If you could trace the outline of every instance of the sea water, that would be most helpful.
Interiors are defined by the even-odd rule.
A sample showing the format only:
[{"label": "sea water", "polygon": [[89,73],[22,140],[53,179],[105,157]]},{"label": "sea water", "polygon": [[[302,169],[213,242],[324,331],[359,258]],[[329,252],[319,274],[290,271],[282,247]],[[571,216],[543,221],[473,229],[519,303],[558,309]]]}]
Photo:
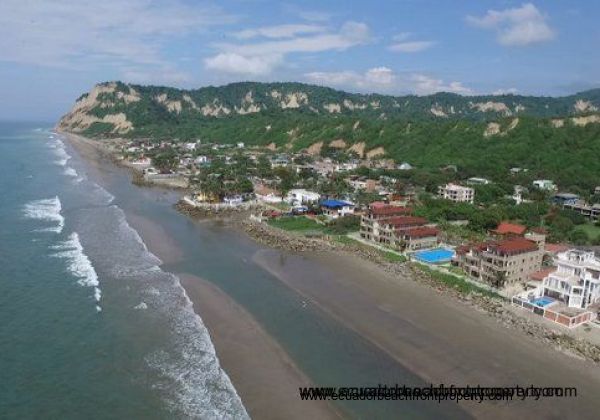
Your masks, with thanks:
[{"label": "sea water", "polygon": [[229,378],[221,367],[203,322],[195,313],[177,277],[160,269],[161,261],[148,250],[138,234],[128,223],[114,196],[87,176],[85,164],[63,138],[42,124],[0,123],[0,373],[0,418],[247,418],[247,413]]}]

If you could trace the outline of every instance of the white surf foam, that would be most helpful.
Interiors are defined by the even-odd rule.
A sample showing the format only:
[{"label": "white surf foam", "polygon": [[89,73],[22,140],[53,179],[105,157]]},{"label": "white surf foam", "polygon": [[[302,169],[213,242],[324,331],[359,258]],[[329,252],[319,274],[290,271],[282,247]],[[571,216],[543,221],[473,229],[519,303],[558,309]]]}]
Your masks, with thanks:
[{"label": "white surf foam", "polygon": [[65,166],[67,162],[71,157],[72,156],[67,153],[64,143],[59,139],[57,139],[51,143],[51,146],[54,150],[55,155],[59,158],[54,162],[60,166]]},{"label": "white surf foam", "polygon": [[85,287],[92,287],[95,301],[97,302],[96,309],[100,311],[101,307],[97,304],[100,302],[102,294],[99,284],[98,276],[90,260],[84,252],[78,233],[74,232],[69,235],[68,239],[55,246],[51,246],[51,248],[60,251],[51,255],[55,257],[64,258],[67,262],[67,267],[70,272],[79,279],[78,284]]},{"label": "white surf foam", "polygon": [[24,208],[24,212],[25,216],[31,219],[55,222],[56,226],[43,229],[39,231],[49,231],[58,233],[62,232],[64,225],[64,218],[61,214],[62,207],[61,202],[58,196],[53,197],[55,198],[36,200],[32,201],[26,204]]},{"label": "white surf foam", "polygon": [[161,260],[150,252],[137,231],[130,226],[122,210],[116,206],[111,206],[119,215],[119,228],[111,236],[113,240],[126,247],[128,254],[125,262],[122,254],[111,258],[112,264],[112,274],[126,282],[132,281],[140,289],[142,302],[133,307],[138,313],[146,313],[142,309],[152,308],[154,314],[159,313],[168,321],[169,340],[170,345],[150,353],[145,359],[148,366],[158,373],[160,380],[153,385],[162,391],[163,398],[173,412],[173,417],[192,418],[226,418],[245,419],[249,418],[241,400],[227,374],[221,367],[209,334],[201,318],[194,312],[192,303],[181,285],[178,277],[160,269]]},{"label": "white surf foam", "polygon": [[63,172],[66,175],[72,177],[78,177],[78,173],[77,172],[74,168],[70,167],[66,167]]}]

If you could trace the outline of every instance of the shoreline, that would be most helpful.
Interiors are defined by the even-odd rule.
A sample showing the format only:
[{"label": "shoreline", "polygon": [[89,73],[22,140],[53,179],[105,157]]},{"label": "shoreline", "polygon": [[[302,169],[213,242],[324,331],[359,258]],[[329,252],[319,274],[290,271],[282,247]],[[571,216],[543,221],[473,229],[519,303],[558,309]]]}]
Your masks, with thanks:
[{"label": "shoreline", "polygon": [[236,388],[246,409],[252,418],[269,419],[340,419],[344,417],[330,403],[323,401],[301,401],[298,392],[299,387],[314,386],[311,382],[281,347],[260,325],[250,314],[214,284],[193,275],[185,273],[176,273],[194,306],[194,310],[199,314],[209,331],[220,362]]},{"label": "shoreline", "polygon": [[[567,379],[571,377],[595,390],[600,390],[600,385],[589,378],[584,369],[589,364],[557,352],[555,339],[562,337],[542,326],[536,327],[542,335],[527,333],[531,328],[524,317],[513,316],[494,301],[488,301],[485,296],[469,295],[465,296],[408,265],[383,262],[377,251],[362,251],[345,244],[315,242],[314,248],[306,247],[306,238],[264,225],[250,227],[234,220],[232,226],[279,254],[283,248],[293,252],[292,258],[309,258],[346,275],[344,281],[321,278],[321,283],[294,278],[262,261],[262,267],[299,294],[308,297],[335,318],[381,348],[400,362],[429,380],[447,383],[452,373],[458,379],[466,368],[457,366],[454,360],[441,361],[439,350],[432,351],[430,347],[441,348],[452,336],[445,337],[454,326],[447,322],[442,328],[435,320],[435,314],[440,312],[439,305],[455,314],[458,325],[470,325],[474,328],[485,328],[489,340],[494,340],[493,333],[500,335],[518,348],[521,356],[534,362],[540,342],[551,348],[540,349],[546,362],[554,361]],[[485,372],[495,379],[494,372],[481,361],[495,350],[485,346],[482,354],[475,352],[474,356],[481,365],[472,375],[481,381],[481,374]],[[418,306],[428,302],[436,302],[431,318],[425,317],[431,330],[420,324],[423,320],[413,317],[413,312],[426,316]],[[458,352],[473,339],[474,330],[461,336],[467,341],[454,343],[451,349]],[[579,379],[569,368],[569,362],[576,366],[574,370],[584,375]],[[548,381],[551,376],[539,375],[541,383],[556,384]],[[516,378],[523,374],[517,368],[509,368]],[[401,295],[406,293],[418,301],[412,303]],[[219,357],[228,349],[221,350],[217,347],[215,335],[215,345]],[[488,406],[476,408],[498,414]],[[194,287],[193,283],[186,283],[186,293]],[[464,360],[465,365],[473,367],[473,360]],[[513,325],[512,318],[523,320],[520,324]],[[493,309],[481,308],[482,301]],[[509,408],[503,414],[507,416],[514,412]],[[321,254],[316,256],[304,251],[315,251]],[[210,330],[211,336],[224,332]],[[504,347],[507,353],[516,352],[509,347]],[[529,365],[521,363],[522,370],[527,370]],[[406,327],[408,331],[395,331],[400,327]],[[492,382],[481,385],[493,386],[498,384]],[[531,377],[536,378],[534,371],[530,371]],[[144,231],[144,240],[150,234]],[[225,371],[229,374],[229,369],[224,365]],[[401,306],[402,301],[409,309]],[[241,389],[242,400],[246,401]],[[198,310],[203,319],[202,310]],[[420,343],[424,348],[415,345]]]},{"label": "shoreline", "polygon": [[[326,401],[303,401],[299,399],[298,388],[313,385],[310,380],[298,367],[276,340],[272,338],[250,314],[217,286],[190,273],[174,273],[179,279],[182,286],[196,313],[207,327],[221,367],[229,377],[251,418],[270,419],[298,419],[311,418],[339,420],[344,417],[337,407]],[[165,264],[175,263],[181,259],[182,253],[171,236],[159,225],[148,219],[136,214],[127,213],[128,221],[139,233],[149,250]],[[101,163],[101,159],[111,159],[103,147],[95,145],[92,140],[67,135],[71,142],[88,162]]]}]

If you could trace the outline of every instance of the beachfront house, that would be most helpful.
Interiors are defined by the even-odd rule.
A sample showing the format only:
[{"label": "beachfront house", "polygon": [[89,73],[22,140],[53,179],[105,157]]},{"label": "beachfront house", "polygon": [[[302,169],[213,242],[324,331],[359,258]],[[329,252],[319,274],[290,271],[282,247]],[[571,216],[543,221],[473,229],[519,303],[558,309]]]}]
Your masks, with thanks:
[{"label": "beachfront house", "polygon": [[554,260],[556,268],[549,271],[541,284],[532,290],[527,290],[514,296],[511,300],[514,304],[544,317],[545,319],[570,328],[576,327],[596,319],[600,303],[600,261],[593,252],[571,249],[558,254]]},{"label": "beachfront house", "polygon": [[332,199],[328,199],[320,203],[320,208],[323,214],[329,218],[334,219],[348,215],[354,214],[354,204],[346,201]]},{"label": "beachfront house", "polygon": [[362,238],[375,242],[379,242],[379,234],[378,225],[376,228],[375,223],[382,220],[400,216],[406,216],[412,214],[412,209],[408,207],[395,205],[391,205],[380,202],[374,202],[369,205],[369,209],[362,215],[361,220],[360,234]]},{"label": "beachfront house", "polygon": [[524,236],[512,236],[502,239],[458,247],[452,262],[457,266],[462,268],[467,274],[475,279],[494,286],[500,288],[506,285],[512,285],[516,283],[525,284],[531,274],[541,269],[544,254],[545,236],[541,234],[529,233]]},{"label": "beachfront house", "polygon": [[547,296],[559,300],[569,307],[576,308],[585,309],[592,305],[600,302],[600,259],[596,258],[593,252],[589,252],[573,249],[558,254],[554,261],[557,267],[557,269],[549,274],[543,281],[540,290],[540,296]]}]

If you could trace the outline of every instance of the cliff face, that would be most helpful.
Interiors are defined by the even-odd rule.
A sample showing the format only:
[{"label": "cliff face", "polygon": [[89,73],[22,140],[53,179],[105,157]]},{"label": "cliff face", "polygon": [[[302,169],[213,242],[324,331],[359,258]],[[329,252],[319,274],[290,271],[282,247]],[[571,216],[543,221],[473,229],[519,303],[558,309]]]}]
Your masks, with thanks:
[{"label": "cliff face", "polygon": [[321,119],[334,119],[340,116],[361,116],[377,119],[399,119],[421,121],[466,120],[476,122],[487,122],[506,117],[526,116],[545,117],[586,116],[600,109],[600,90],[593,90],[562,98],[532,97],[511,95],[466,97],[454,94],[443,93],[427,96],[395,96],[354,94],[322,87],[297,83],[237,83],[219,87],[209,87],[188,91],[164,87],[130,85],[119,82],[109,82],[96,85],[92,90],[79,98],[71,111],[59,121],[58,128],[62,130],[97,135],[132,135],[138,131],[145,134],[151,126],[158,129],[176,125],[192,125],[214,119],[237,118],[250,115],[274,116],[292,121],[297,118],[311,116]]}]

